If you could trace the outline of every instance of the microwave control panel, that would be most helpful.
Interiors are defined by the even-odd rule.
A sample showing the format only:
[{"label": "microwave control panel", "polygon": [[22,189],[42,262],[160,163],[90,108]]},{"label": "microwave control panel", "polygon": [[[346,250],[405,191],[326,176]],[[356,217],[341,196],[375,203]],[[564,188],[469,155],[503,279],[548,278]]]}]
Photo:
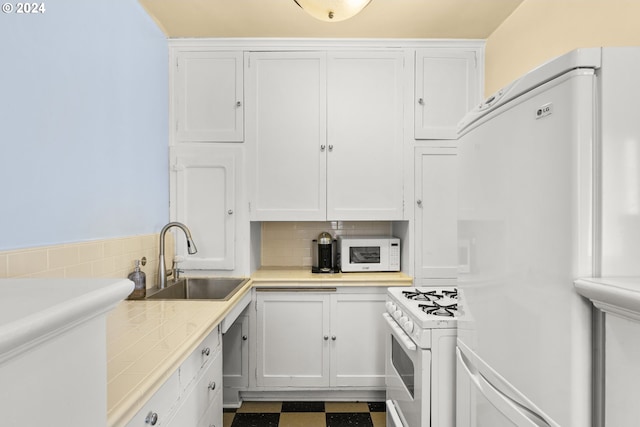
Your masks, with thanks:
[{"label": "microwave control panel", "polygon": [[399,271],[400,267],[400,247],[399,243],[393,242],[390,244],[389,255],[389,266],[391,271]]}]

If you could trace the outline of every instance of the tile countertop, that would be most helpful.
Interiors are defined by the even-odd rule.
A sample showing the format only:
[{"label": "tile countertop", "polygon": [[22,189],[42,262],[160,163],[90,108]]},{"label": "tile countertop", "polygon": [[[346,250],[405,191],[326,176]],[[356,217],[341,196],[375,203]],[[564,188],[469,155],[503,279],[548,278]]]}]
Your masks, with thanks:
[{"label": "tile countertop", "polygon": [[290,287],[332,285],[339,281],[341,286],[410,286],[413,278],[403,273],[356,273],[312,274],[308,269],[296,268],[263,268],[253,274],[250,281],[228,301],[178,300],[172,301],[164,300],[122,301],[107,317],[108,384],[107,405],[107,425],[111,427],[124,425],[130,420],[198,345],[224,318],[241,298],[253,287],[272,286],[277,282],[280,287],[284,283]]},{"label": "tile countertop", "polygon": [[157,300],[123,301],[107,316],[107,425],[111,427],[124,425],[130,420],[198,345],[224,318],[234,306],[251,288],[250,281],[228,301],[178,300]]}]

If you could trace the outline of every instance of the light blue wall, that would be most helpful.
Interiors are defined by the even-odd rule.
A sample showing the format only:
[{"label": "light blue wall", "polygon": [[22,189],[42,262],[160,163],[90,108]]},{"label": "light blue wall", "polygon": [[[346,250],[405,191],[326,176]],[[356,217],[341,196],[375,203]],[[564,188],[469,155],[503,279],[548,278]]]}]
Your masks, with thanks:
[{"label": "light blue wall", "polygon": [[166,38],[136,0],[45,0],[46,13],[37,15],[0,14],[0,250],[64,243],[157,232],[168,219],[168,52]]}]

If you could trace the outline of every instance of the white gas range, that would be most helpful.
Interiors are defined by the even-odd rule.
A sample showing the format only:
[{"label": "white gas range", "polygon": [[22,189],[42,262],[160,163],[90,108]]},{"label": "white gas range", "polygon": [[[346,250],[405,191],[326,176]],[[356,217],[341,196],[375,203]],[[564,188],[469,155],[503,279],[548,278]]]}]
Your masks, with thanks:
[{"label": "white gas range", "polygon": [[455,423],[455,370],[456,366],[455,351],[457,331],[457,289],[452,287],[424,287],[412,288],[398,287],[388,289],[385,318],[388,328],[386,350],[387,414],[387,425],[391,427],[453,427]]}]

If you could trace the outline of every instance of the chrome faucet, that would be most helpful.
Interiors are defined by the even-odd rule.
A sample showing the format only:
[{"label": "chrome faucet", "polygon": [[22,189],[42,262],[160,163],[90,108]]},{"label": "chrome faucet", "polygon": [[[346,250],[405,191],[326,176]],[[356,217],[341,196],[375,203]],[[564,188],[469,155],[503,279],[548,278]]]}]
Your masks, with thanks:
[{"label": "chrome faucet", "polygon": [[187,245],[187,250],[189,254],[193,254],[197,253],[197,248],[191,237],[191,233],[187,226],[179,222],[170,222],[163,227],[160,233],[159,260],[157,285],[159,289],[165,288],[167,283],[167,273],[165,259],[165,236],[170,227],[178,227],[185,233]]}]

